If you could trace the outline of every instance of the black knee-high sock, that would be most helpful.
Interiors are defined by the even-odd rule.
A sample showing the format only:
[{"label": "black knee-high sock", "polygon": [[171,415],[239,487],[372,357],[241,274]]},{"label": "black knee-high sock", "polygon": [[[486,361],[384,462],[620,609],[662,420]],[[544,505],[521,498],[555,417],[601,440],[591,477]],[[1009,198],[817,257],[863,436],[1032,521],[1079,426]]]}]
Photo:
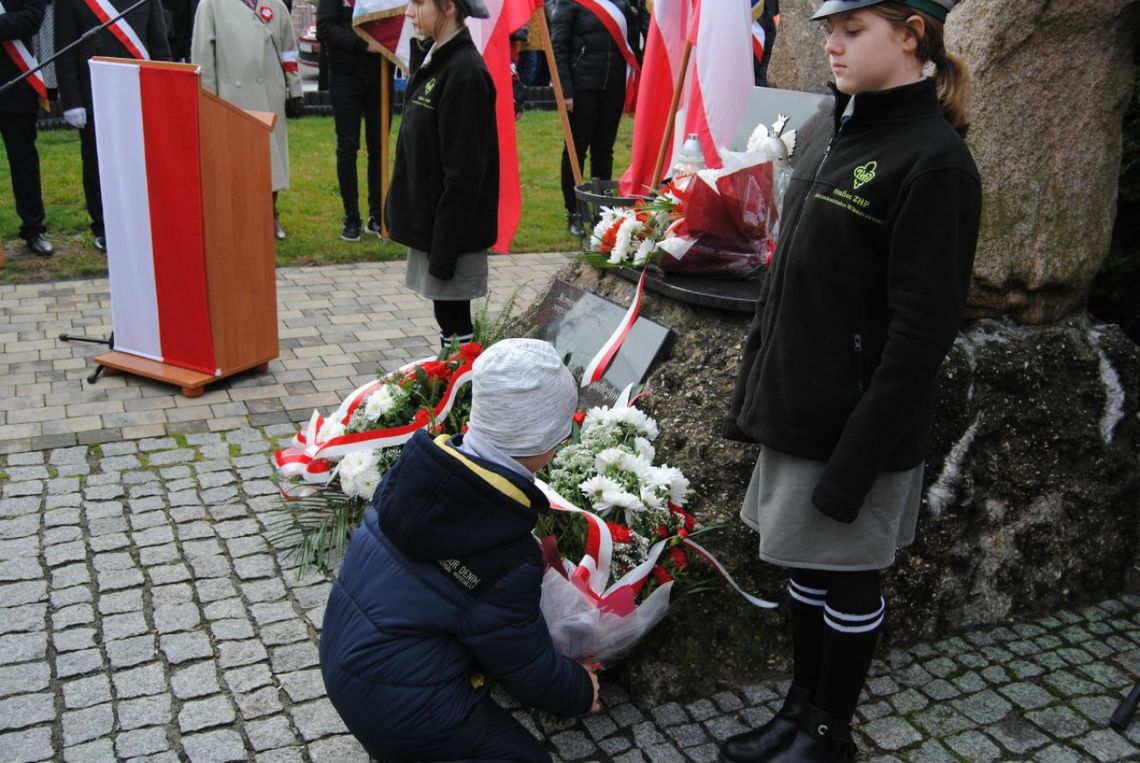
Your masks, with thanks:
[{"label": "black knee-high sock", "polygon": [[446,349],[454,337],[460,344],[471,341],[473,336],[473,327],[471,315],[470,301],[464,300],[433,300],[433,307],[436,320],[440,327],[440,335],[441,347]]},{"label": "black knee-high sock", "polygon": [[793,684],[813,694],[818,683],[823,634],[823,613],[827,593],[824,576],[815,571],[795,569],[791,573],[789,579],[789,596],[792,627],[793,667]]},{"label": "black knee-high sock", "polygon": [[814,705],[832,715],[837,725],[846,726],[851,722],[871,663],[880,630],[885,618],[885,603],[881,596],[878,571],[832,572],[827,579],[828,589],[823,617],[824,622],[819,680],[813,698]]}]

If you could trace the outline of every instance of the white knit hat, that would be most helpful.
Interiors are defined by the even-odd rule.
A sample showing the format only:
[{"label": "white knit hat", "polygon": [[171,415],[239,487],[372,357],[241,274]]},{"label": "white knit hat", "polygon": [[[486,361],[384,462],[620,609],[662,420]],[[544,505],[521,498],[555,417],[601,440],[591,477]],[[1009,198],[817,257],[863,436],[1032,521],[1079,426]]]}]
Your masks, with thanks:
[{"label": "white knit hat", "polygon": [[509,456],[532,456],[546,453],[568,437],[578,400],[577,384],[550,342],[534,339],[505,339],[491,346],[476,359],[472,384],[473,396],[469,427]]}]

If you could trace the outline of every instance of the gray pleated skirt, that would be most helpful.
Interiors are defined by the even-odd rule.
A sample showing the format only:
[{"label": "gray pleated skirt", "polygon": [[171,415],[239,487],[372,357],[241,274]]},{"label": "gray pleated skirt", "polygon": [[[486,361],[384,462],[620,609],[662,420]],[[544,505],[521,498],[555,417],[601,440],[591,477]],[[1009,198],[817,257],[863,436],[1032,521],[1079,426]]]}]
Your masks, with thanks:
[{"label": "gray pleated skirt", "polygon": [[924,465],[902,472],[881,472],[876,479],[855,521],[849,524],[838,522],[819,511],[811,504],[811,494],[826,467],[825,463],[790,455],[763,446],[749,485],[740,514],[742,520],[759,533],[759,558],[777,565],[821,570],[850,571],[885,569],[894,563],[896,550],[913,542],[922,492]]},{"label": "gray pleated skirt", "polygon": [[445,281],[432,276],[428,270],[428,253],[409,247],[406,263],[405,285],[427,299],[445,301],[459,301],[476,299],[486,295],[488,282],[488,253],[484,251],[460,254],[458,258],[454,278]]}]

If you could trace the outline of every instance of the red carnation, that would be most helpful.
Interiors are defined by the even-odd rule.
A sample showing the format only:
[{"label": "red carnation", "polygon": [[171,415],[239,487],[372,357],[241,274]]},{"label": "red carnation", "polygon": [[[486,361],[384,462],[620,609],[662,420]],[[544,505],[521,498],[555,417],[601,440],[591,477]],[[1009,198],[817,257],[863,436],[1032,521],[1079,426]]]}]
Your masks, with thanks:
[{"label": "red carnation", "polygon": [[679,547],[672,547],[669,551],[672,562],[677,569],[685,569],[688,565],[687,557],[683,550]]},{"label": "red carnation", "polygon": [[459,354],[468,361],[472,361],[480,355],[484,349],[482,345],[474,342],[470,342],[463,345],[459,348]]},{"label": "red carnation", "polygon": [[574,423],[578,426],[581,427],[586,417],[586,412],[583,410],[579,410],[574,413],[573,418]]},{"label": "red carnation", "polygon": [[446,381],[450,378],[451,372],[446,363],[439,361],[428,361],[419,365],[428,377]]},{"label": "red carnation", "polygon": [[672,576],[660,563],[653,568],[654,575],[660,584],[664,584],[673,580]]},{"label": "red carnation", "polygon": [[629,528],[613,522],[605,522],[610,531],[613,541],[619,543],[628,543],[632,542],[632,534]]}]

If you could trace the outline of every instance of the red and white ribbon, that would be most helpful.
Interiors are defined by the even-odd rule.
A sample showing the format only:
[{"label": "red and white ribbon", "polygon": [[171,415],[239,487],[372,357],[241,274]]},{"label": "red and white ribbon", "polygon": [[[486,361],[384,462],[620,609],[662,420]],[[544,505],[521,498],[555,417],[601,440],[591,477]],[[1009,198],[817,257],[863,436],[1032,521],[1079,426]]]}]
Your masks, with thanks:
[{"label": "red and white ribbon", "polygon": [[623,345],[638,317],[642,301],[646,276],[647,271],[643,270],[632,302],[625,315],[617,327],[588,365],[583,373],[581,386],[585,387],[600,380]]},{"label": "red and white ribbon", "polygon": [[[468,350],[466,355],[462,352],[444,362],[451,362],[461,358],[464,362],[451,375],[442,398],[429,415],[426,410],[419,411],[414,421],[399,426],[342,435],[321,440],[320,433],[326,422],[331,421],[347,426],[354,413],[370,394],[381,386],[414,373],[417,366],[433,361],[434,357],[424,358],[407,364],[391,374],[364,384],[348,396],[328,420],[315,410],[306,426],[294,436],[291,447],[276,451],[275,457],[278,473],[286,479],[298,479],[311,485],[324,485],[337,473],[333,462],[353,452],[399,446],[408,441],[416,432],[447,416],[453,405],[459,389],[471,379],[473,362],[478,353]],[[303,488],[291,494],[297,496],[313,492]]]},{"label": "red and white ribbon", "polygon": [[280,61],[283,70],[288,73],[298,73],[299,69],[298,67],[299,53],[295,50],[285,50],[280,55]]},{"label": "red and white ribbon", "polygon": [[[0,44],[22,74],[37,68],[40,64],[20,39],[0,40]],[[37,94],[44,109],[48,110],[47,101],[48,97],[46,83],[38,71],[26,77],[27,82]],[[4,15],[6,10],[0,1],[0,15]]]},{"label": "red and white ribbon", "polygon": [[[133,57],[139,60],[149,60],[150,56],[145,46],[134,30],[123,17],[106,27],[119,41]],[[83,0],[87,6],[97,18],[101,24],[105,24],[120,14],[119,10],[114,7],[109,0]]]}]

